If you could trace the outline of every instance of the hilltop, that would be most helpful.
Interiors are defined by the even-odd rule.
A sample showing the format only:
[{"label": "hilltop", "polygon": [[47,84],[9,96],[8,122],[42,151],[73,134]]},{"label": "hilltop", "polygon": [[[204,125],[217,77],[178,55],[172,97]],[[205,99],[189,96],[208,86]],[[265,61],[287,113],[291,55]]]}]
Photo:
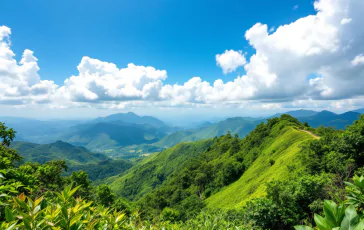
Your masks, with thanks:
[{"label": "hilltop", "polygon": [[219,192],[210,197],[206,200],[207,206],[211,208],[240,208],[248,201],[256,197],[261,197],[266,195],[266,182],[277,180],[283,180],[288,178],[290,174],[303,169],[302,164],[297,159],[297,155],[303,142],[316,139],[315,137],[302,131],[298,127],[293,125],[294,126],[287,126],[280,130],[275,130],[272,132],[280,132],[273,140],[266,140],[262,143],[263,147],[259,150],[261,152],[257,158],[252,164],[237,181],[231,184]]},{"label": "hilltop", "polygon": [[44,163],[51,160],[65,160],[71,164],[80,164],[94,162],[102,161],[107,159],[106,155],[100,154],[96,154],[91,152],[84,147],[74,146],[68,143],[61,141],[57,141],[53,143],[49,144],[38,144],[26,142],[17,142],[12,143],[11,147],[19,151],[23,157],[23,161],[31,161],[35,162]]}]

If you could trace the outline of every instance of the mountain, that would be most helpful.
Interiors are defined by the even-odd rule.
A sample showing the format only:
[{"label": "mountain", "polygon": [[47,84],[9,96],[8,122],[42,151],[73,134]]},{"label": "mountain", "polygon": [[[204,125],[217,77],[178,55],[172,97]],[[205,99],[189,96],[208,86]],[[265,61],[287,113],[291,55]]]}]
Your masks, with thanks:
[{"label": "mountain", "polygon": [[95,123],[106,123],[111,122],[120,121],[127,124],[132,124],[149,125],[153,127],[158,128],[165,127],[166,125],[164,122],[158,119],[151,116],[139,116],[132,112],[127,112],[129,113],[120,113],[114,114],[104,117],[100,117],[92,121]]},{"label": "mountain", "polygon": [[269,118],[275,117],[279,117],[283,114],[287,114],[297,118],[304,117],[308,117],[313,116],[319,113],[317,111],[309,110],[300,109],[300,110],[289,111],[282,113],[278,113],[274,115],[271,117]]},{"label": "mountain", "polygon": [[71,127],[78,124],[82,123],[82,121],[70,120],[50,120],[46,121],[17,117],[0,117],[0,122],[7,124],[5,125],[12,128],[17,131],[16,140],[21,141],[25,141],[42,144],[46,143],[50,143],[56,141],[59,134],[67,131]]},{"label": "mountain", "polygon": [[166,135],[163,131],[160,131],[156,128],[152,126],[148,125],[130,124],[119,121],[115,121],[106,123],[104,122],[92,124],[87,124],[79,125],[72,127],[68,133],[59,138],[63,140],[75,145],[83,146],[93,151],[106,151],[110,148],[117,146],[124,146],[147,143],[153,143],[158,141],[162,137]]},{"label": "mountain", "polygon": [[351,112],[361,113],[359,114],[364,114],[364,108],[360,109],[358,109]]},{"label": "mountain", "polygon": [[162,184],[167,179],[169,175],[182,169],[185,163],[199,155],[210,147],[212,143],[212,140],[204,140],[191,143],[181,143],[173,147],[152,155],[147,158],[142,160],[138,165],[134,167],[126,174],[120,177],[117,176],[110,178],[106,181],[117,194],[132,200],[137,200],[143,195],[151,191]]},{"label": "mountain", "polygon": [[106,155],[92,153],[83,147],[74,146],[68,143],[61,141],[57,141],[53,143],[49,144],[38,144],[26,142],[21,142],[17,141],[12,143],[11,147],[17,150],[23,157],[23,161],[31,161],[35,162],[44,163],[51,160],[65,160],[71,164],[83,164],[85,163],[102,161],[107,159]]},{"label": "mountain", "polygon": [[322,125],[326,127],[330,127],[338,129],[344,129],[347,125],[351,124],[356,120],[357,120],[360,115],[359,113],[355,112],[348,112],[341,114],[336,114],[332,112],[324,110],[320,112],[313,116],[306,117],[302,117],[298,118],[301,122],[307,122],[310,126],[315,127]]},{"label": "mountain", "polygon": [[241,117],[237,117],[233,118],[229,118],[225,120],[199,128],[191,130],[178,131],[167,136],[162,139],[153,145],[161,147],[169,147],[173,146],[178,143],[183,142],[189,142],[194,141],[216,137],[226,134],[230,132],[233,134],[237,134],[241,137],[244,137],[246,135],[256,127],[256,125],[262,122],[262,120],[256,120],[248,119]]}]

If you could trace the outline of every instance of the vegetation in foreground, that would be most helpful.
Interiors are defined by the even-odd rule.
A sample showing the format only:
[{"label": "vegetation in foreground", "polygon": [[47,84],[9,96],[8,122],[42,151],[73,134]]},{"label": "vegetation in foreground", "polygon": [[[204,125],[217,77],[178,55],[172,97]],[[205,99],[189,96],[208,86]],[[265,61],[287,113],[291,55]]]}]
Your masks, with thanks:
[{"label": "vegetation in foreground", "polygon": [[[192,159],[179,173],[174,172],[157,188],[147,193],[135,202],[128,202],[122,198],[117,198],[106,185],[92,187],[87,174],[81,171],[72,173],[69,177],[60,176],[67,166],[64,161],[53,161],[42,164],[25,163],[15,167],[15,163],[22,158],[9,146],[15,135],[14,131],[1,124],[0,133],[2,140],[0,148],[0,203],[0,215],[1,229],[176,229],[292,229],[295,225],[295,229],[364,229],[363,215],[364,201],[364,179],[363,175],[364,149],[364,115],[344,131],[336,131],[324,128],[314,129],[303,125],[290,116],[283,115],[257,127],[248,137],[242,140],[228,135],[220,138],[219,144],[214,143],[211,147],[202,153],[204,157]],[[232,210],[223,209],[219,210],[206,209],[206,199],[209,195],[224,192],[225,186],[235,183],[252,166],[256,159],[247,157],[253,148],[259,156],[265,143],[270,147],[275,138],[273,129],[284,130],[289,126],[313,132],[321,137],[300,144],[302,148],[295,159],[304,165],[302,170],[295,170],[286,178],[264,182],[266,194],[246,202],[243,206]],[[218,162],[233,164],[238,169],[244,166],[244,170],[232,170],[233,174],[228,173],[230,168]],[[203,177],[198,177],[210,165],[215,167],[205,172],[213,172],[205,181]],[[272,166],[278,163],[273,158],[266,161]],[[245,186],[251,186],[248,180]],[[239,156],[244,158],[239,162]],[[222,145],[225,151],[221,151]]]}]

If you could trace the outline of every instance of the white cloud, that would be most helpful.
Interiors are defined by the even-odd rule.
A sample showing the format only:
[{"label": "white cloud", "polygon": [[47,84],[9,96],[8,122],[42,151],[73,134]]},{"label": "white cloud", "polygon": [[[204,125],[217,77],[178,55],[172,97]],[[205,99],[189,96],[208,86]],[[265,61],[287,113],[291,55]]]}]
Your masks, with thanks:
[{"label": "white cloud", "polygon": [[216,62],[218,66],[220,66],[223,70],[224,74],[230,73],[236,70],[237,68],[246,64],[246,60],[243,54],[242,55],[242,51],[227,50],[222,54],[217,54],[216,57]]},{"label": "white cloud", "polygon": [[273,31],[268,29],[268,25],[257,23],[245,32],[245,37],[255,52],[247,61],[243,51],[226,50],[223,54],[216,54],[216,62],[226,75],[243,65],[246,73],[227,83],[220,79],[210,83],[197,76],[181,84],[166,85],[167,72],[153,67],[138,66],[131,64],[124,68],[118,67],[114,64],[84,56],[78,66],[78,74],[67,78],[62,86],[57,86],[51,81],[41,80],[38,74],[39,67],[32,51],[25,50],[21,61],[17,63],[12,52],[9,39],[10,29],[6,27],[0,27],[0,103],[14,104],[41,103],[52,102],[50,106],[61,108],[68,107],[97,106],[105,108],[152,107],[205,107],[234,106],[246,108],[275,109],[289,107],[306,107],[331,106],[336,107],[349,100],[355,101],[356,105],[362,103],[364,94],[364,28],[361,24],[364,20],[364,0],[320,0],[313,3],[317,13],[299,19],[289,24],[279,26]]},{"label": "white cloud", "polygon": [[351,61],[351,63],[354,67],[355,66],[364,64],[364,55],[362,54],[358,55]]},{"label": "white cloud", "polygon": [[78,66],[79,74],[76,76],[72,76],[65,80],[64,84],[61,88],[62,94],[67,96],[70,100],[80,102],[106,101],[115,100],[119,101],[134,100],[158,100],[160,91],[162,86],[162,80],[167,79],[167,73],[163,70],[157,70],[152,67],[137,66],[133,64],[129,64],[126,68],[119,69],[115,64],[101,61],[87,57],[83,57],[80,64]]},{"label": "white cloud", "polygon": [[57,88],[53,81],[41,80],[38,74],[39,68],[37,63],[37,59],[31,50],[24,50],[21,61],[18,64],[14,57],[15,55],[10,48],[11,44],[9,38],[11,32],[10,28],[1,25],[0,30],[0,104],[21,104],[44,103],[49,100],[49,96],[55,92]]},{"label": "white cloud", "polygon": [[341,25],[344,25],[349,23],[353,20],[350,18],[343,18],[341,21]]},{"label": "white cloud", "polygon": [[298,3],[297,5],[293,6],[292,10],[294,10],[294,11],[298,9],[299,7]]}]

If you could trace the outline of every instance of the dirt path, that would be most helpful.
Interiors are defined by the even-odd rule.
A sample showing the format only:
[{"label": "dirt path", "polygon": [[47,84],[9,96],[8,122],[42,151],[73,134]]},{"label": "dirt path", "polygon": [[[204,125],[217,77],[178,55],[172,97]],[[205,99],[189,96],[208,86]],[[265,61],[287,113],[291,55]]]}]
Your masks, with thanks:
[{"label": "dirt path", "polygon": [[306,133],[307,133],[316,139],[320,139],[321,138],[317,135],[309,131],[305,130],[299,130]]}]

